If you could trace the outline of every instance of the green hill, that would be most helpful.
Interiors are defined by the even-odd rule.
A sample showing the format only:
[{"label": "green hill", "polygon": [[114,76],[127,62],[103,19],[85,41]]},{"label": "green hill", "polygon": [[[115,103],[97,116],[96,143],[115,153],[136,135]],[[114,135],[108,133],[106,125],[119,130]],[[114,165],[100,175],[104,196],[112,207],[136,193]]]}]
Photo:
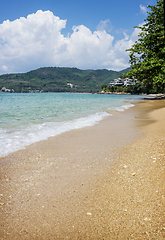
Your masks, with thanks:
[{"label": "green hill", "polygon": [[10,89],[14,89],[15,92],[28,92],[37,90],[45,92],[99,92],[102,85],[107,84],[115,78],[124,73],[128,72],[130,68],[118,72],[116,71],[103,69],[101,70],[82,70],[75,68],[70,68],[48,67],[41,68],[26,73],[10,74],[0,75],[0,90],[3,87]]}]

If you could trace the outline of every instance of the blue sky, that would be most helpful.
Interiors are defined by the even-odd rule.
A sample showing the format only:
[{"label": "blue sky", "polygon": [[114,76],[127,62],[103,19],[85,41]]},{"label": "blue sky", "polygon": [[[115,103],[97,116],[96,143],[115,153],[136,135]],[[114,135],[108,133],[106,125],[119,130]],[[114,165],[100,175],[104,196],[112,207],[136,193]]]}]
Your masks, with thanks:
[{"label": "blue sky", "polygon": [[126,0],[128,1],[118,0],[114,1],[108,0],[34,0],[7,0],[1,1],[0,16],[0,74],[15,72],[24,72],[41,67],[46,66],[77,67],[81,69],[86,69],[91,68],[96,69],[103,68],[115,70],[121,70],[129,66],[129,54],[124,51],[132,45],[137,40],[138,30],[133,27],[142,24],[147,16],[146,11],[148,5],[155,5],[157,0]]}]

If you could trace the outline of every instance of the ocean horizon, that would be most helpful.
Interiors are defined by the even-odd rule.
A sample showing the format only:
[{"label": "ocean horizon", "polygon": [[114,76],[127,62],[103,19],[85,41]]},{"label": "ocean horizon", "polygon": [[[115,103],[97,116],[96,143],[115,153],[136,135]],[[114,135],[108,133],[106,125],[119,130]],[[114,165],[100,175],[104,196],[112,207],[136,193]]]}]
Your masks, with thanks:
[{"label": "ocean horizon", "polygon": [[4,93],[0,93],[0,157],[3,157],[18,150],[26,148],[29,145],[39,141],[48,139],[50,137],[58,135],[67,131],[71,131],[73,129],[77,129],[89,126],[93,126],[106,117],[112,115],[114,111],[119,112],[134,106],[134,103],[142,99],[142,96],[134,95],[113,95],[99,94],[77,93]]}]

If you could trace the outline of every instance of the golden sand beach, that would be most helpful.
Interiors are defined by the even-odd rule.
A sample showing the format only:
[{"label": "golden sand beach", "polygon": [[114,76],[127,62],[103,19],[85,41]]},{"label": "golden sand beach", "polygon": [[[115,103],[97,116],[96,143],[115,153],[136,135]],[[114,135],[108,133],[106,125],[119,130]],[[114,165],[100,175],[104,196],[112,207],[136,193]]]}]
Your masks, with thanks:
[{"label": "golden sand beach", "polygon": [[0,182],[1,186],[0,199],[0,212],[1,216],[0,229],[0,239],[35,239],[39,240],[58,239],[111,239],[158,239],[165,239],[165,100],[149,100],[140,102],[136,106],[118,114],[108,117],[95,126],[71,131],[31,145],[24,149],[0,159]]}]

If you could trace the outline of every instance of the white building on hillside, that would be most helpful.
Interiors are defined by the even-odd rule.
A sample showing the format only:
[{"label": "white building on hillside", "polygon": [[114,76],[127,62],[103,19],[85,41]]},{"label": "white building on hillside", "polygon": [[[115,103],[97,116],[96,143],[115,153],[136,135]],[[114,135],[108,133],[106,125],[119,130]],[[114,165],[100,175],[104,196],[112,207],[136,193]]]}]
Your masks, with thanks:
[{"label": "white building on hillside", "polygon": [[128,79],[130,78],[125,78],[124,81],[124,86],[126,87],[130,85],[135,85],[136,81],[137,80]]},{"label": "white building on hillside", "polygon": [[12,92],[13,94],[14,90],[12,89],[7,89],[6,87],[2,87],[2,89],[0,91],[3,92],[7,92],[5,93],[9,92],[8,93]]},{"label": "white building on hillside", "polygon": [[136,79],[132,80],[134,79],[124,78],[126,79],[117,78],[116,80],[115,78],[113,82],[112,80],[109,84],[109,86],[112,86],[110,87],[115,86],[121,86],[126,87],[130,85],[136,85],[134,84],[138,81]]},{"label": "white building on hillside", "polygon": [[123,80],[120,78],[116,79],[115,78],[113,82],[112,80],[109,84],[109,86],[123,86]]}]

